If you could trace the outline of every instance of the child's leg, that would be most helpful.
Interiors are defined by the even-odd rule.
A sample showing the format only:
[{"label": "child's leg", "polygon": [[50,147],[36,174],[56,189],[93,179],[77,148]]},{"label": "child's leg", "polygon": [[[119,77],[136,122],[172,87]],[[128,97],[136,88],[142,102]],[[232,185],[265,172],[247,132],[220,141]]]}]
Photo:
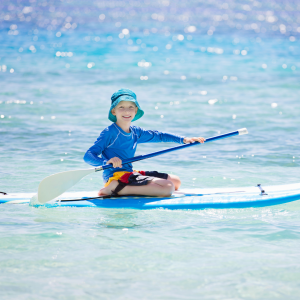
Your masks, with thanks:
[{"label": "child's leg", "polygon": [[[128,185],[117,194],[121,195],[139,195],[156,196],[167,197],[171,196],[175,189],[175,186],[172,180],[169,180],[169,176],[167,180],[159,178],[153,178],[147,185],[133,186]],[[118,186],[118,182],[114,180],[106,187],[100,190],[98,193],[99,196],[110,195],[111,195],[113,189],[114,191],[117,186]]]},{"label": "child's leg", "polygon": [[180,178],[179,177],[175,175],[170,175],[169,173],[167,180],[171,181],[174,184],[176,192],[178,190],[181,184]]}]

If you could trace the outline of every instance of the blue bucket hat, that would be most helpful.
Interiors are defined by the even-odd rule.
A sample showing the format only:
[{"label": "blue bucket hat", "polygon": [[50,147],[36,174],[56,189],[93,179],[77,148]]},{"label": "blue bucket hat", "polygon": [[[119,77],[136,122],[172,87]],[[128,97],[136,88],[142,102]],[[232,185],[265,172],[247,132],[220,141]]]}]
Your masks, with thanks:
[{"label": "blue bucket hat", "polygon": [[144,112],[140,107],[136,99],[136,94],[132,91],[129,89],[120,89],[112,95],[111,100],[111,105],[108,116],[108,119],[113,122],[116,122],[117,120],[116,116],[113,115],[111,111],[114,108],[122,101],[129,101],[133,102],[137,106],[138,110],[133,120],[131,121],[135,121],[142,117],[144,114]]}]

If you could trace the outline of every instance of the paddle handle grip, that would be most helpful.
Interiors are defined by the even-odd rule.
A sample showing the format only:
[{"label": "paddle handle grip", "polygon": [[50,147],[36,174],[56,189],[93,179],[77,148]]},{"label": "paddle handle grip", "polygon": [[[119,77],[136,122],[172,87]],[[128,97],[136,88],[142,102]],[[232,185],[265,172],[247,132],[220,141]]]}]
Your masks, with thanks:
[{"label": "paddle handle grip", "polygon": [[[195,143],[186,144],[167,149],[159,151],[144,155],[137,156],[132,158],[126,159],[122,161],[122,164],[125,164],[134,162],[146,159],[160,155],[167,153],[194,146],[201,144],[200,142],[193,142]],[[227,138],[238,135],[243,135],[248,133],[247,128],[243,128],[236,131],[212,137],[206,139],[205,143]],[[111,168],[114,166],[111,164],[107,164],[109,165],[104,165],[100,167],[95,168],[95,172]]]}]

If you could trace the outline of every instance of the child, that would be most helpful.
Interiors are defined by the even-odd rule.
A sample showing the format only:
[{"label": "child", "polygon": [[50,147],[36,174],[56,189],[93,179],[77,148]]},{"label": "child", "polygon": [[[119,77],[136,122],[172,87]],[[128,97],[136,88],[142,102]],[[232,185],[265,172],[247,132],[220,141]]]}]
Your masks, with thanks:
[{"label": "child", "polygon": [[136,126],[132,126],[131,122],[137,120],[143,116],[144,112],[140,107],[136,99],[135,93],[128,89],[120,89],[112,95],[111,100],[112,101],[108,116],[109,120],[114,123],[103,130],[94,145],[88,149],[84,157],[85,162],[94,166],[100,166],[106,164],[112,164],[114,167],[103,171],[103,176],[105,184],[98,194],[99,196],[136,195],[143,195],[169,197],[174,191],[179,189],[181,183],[178,176],[154,171],[133,171],[132,164],[130,163],[122,165],[122,160],[133,157],[138,143],[158,142],[192,143],[196,141],[204,143],[205,139],[201,137],[188,138],[161,132],[144,129]]}]

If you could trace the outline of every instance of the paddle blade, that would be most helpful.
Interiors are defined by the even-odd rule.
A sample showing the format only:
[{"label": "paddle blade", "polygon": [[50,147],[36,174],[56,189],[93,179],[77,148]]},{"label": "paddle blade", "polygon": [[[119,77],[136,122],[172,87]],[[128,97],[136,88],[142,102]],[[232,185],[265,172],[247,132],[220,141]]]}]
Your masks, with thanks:
[{"label": "paddle blade", "polygon": [[67,171],[51,175],[42,180],[39,185],[38,190],[38,195],[37,199],[39,203],[43,204],[57,197],[66,191],[74,185],[84,177],[89,174],[95,172],[95,168],[91,169]]}]

